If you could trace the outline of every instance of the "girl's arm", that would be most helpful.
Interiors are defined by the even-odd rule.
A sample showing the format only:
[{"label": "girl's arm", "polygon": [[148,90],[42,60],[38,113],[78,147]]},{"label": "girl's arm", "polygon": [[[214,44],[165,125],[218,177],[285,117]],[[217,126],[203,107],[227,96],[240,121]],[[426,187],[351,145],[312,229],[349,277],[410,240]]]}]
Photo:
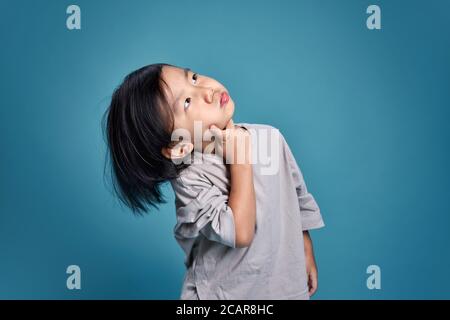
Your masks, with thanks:
[{"label": "girl's arm", "polygon": [[309,294],[311,296],[316,292],[318,285],[318,272],[315,260],[314,255],[312,240],[307,230],[303,231],[303,235],[305,255],[306,268],[308,280],[308,284]]},{"label": "girl's arm", "polygon": [[235,223],[236,247],[246,247],[250,245],[253,239],[256,221],[256,204],[253,177],[253,171],[251,159],[251,136],[245,129],[234,126],[233,120],[230,120],[225,129],[221,130],[214,125],[210,128],[214,135],[220,137],[222,142],[218,151],[222,153],[224,159],[229,165],[231,184],[228,205],[231,209],[233,213]]},{"label": "girl's arm", "polygon": [[236,247],[245,247],[250,245],[253,239],[256,220],[256,215],[255,194],[253,180],[252,164],[230,164],[231,182],[231,187],[228,204],[231,208],[235,219],[236,237]]}]

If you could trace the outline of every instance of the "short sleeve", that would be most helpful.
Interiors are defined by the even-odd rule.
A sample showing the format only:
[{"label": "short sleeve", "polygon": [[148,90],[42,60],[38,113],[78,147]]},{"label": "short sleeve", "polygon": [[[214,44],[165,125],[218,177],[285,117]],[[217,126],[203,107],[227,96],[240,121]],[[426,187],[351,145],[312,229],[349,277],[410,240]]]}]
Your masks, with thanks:
[{"label": "short sleeve", "polygon": [[294,183],[296,188],[298,200],[300,208],[302,227],[303,231],[307,230],[320,228],[325,226],[321,214],[320,209],[315,199],[311,193],[309,193],[301,171],[284,137],[280,134],[283,146],[284,153],[288,162],[289,167],[291,171]]},{"label": "short sleeve", "polygon": [[235,229],[234,216],[231,207],[228,206],[228,196],[224,194],[206,178],[198,175],[193,176],[187,175],[178,177],[172,184],[176,195],[177,211],[176,209],[177,222],[174,229],[176,239],[195,239],[201,234],[211,241],[215,241],[227,246],[235,248]]}]

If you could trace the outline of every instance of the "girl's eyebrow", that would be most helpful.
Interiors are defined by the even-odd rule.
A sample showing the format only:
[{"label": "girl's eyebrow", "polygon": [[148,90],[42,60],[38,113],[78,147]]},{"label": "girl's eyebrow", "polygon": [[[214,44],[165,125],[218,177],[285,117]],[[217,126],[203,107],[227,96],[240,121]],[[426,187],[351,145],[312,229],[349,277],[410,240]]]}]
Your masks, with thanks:
[{"label": "girl's eyebrow", "polygon": [[189,68],[184,68],[183,70],[184,72],[185,77],[186,81],[188,77],[188,72],[192,70]]},{"label": "girl's eyebrow", "polygon": [[[191,69],[189,68],[183,68],[184,73],[184,77],[187,82],[188,80],[188,74],[190,70],[191,72]],[[180,92],[180,94],[174,101],[172,105],[172,109],[175,110],[175,107],[182,94]]]}]

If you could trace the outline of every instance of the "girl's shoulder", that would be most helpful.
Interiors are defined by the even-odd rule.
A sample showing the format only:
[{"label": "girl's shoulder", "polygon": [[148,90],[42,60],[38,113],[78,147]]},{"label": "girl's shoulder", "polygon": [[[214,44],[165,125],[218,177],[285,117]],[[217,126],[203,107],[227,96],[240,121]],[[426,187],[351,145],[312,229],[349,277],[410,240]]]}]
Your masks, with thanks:
[{"label": "girl's shoulder", "polygon": [[192,154],[188,159],[188,166],[181,171],[178,176],[170,181],[174,189],[179,189],[197,187],[207,187],[211,185],[212,181],[225,179],[226,173],[226,169],[221,157],[214,154],[204,154],[194,150]]},{"label": "girl's shoulder", "polygon": [[281,144],[285,143],[285,139],[283,135],[277,127],[267,124],[255,124],[240,122],[242,123],[234,123],[237,125],[243,127],[249,131],[250,133],[254,135],[254,140],[261,148],[261,145],[268,145],[274,142],[281,142]]}]

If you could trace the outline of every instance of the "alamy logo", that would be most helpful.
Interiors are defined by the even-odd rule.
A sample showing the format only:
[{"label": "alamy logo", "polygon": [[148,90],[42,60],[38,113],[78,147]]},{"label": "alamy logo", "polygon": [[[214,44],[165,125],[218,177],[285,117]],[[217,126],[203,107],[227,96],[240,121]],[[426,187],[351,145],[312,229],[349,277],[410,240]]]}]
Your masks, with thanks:
[{"label": "alamy logo", "polygon": [[367,28],[370,30],[379,29],[381,29],[381,10],[379,6],[377,5],[369,5],[365,13],[370,14],[366,21]]},{"label": "alamy logo", "polygon": [[73,290],[75,289],[80,290],[81,288],[81,271],[79,266],[77,265],[71,265],[67,267],[66,272],[66,273],[71,275],[67,278],[66,285],[69,290]]},{"label": "alamy logo", "polygon": [[367,278],[367,280],[366,285],[369,290],[377,289],[381,289],[381,268],[377,265],[371,265],[367,267],[366,273],[371,275]]},{"label": "alamy logo", "polygon": [[67,7],[66,12],[67,14],[71,14],[67,17],[66,24],[67,29],[72,30],[77,30],[81,29],[81,10],[79,6],[77,5],[71,5]]},{"label": "alamy logo", "polygon": [[[176,164],[189,164],[193,163],[198,164],[202,164],[205,156],[212,155],[218,156],[212,159],[219,163],[224,163],[228,164],[235,163],[240,164],[244,163],[248,160],[245,155],[245,149],[250,142],[251,148],[250,164],[257,164],[262,175],[274,175],[278,173],[280,166],[280,133],[278,129],[274,128],[248,128],[249,136],[250,141],[245,139],[245,136],[237,136],[236,142],[233,140],[232,129],[225,129],[223,135],[219,137],[218,133],[210,130],[203,130],[203,125],[202,121],[194,121],[194,128],[193,137],[189,130],[182,128],[178,128],[173,131],[171,135],[171,141],[176,144],[185,141],[192,141],[195,150],[203,150],[203,152],[195,152],[184,157],[171,159]],[[228,146],[224,152],[223,145]]]}]

